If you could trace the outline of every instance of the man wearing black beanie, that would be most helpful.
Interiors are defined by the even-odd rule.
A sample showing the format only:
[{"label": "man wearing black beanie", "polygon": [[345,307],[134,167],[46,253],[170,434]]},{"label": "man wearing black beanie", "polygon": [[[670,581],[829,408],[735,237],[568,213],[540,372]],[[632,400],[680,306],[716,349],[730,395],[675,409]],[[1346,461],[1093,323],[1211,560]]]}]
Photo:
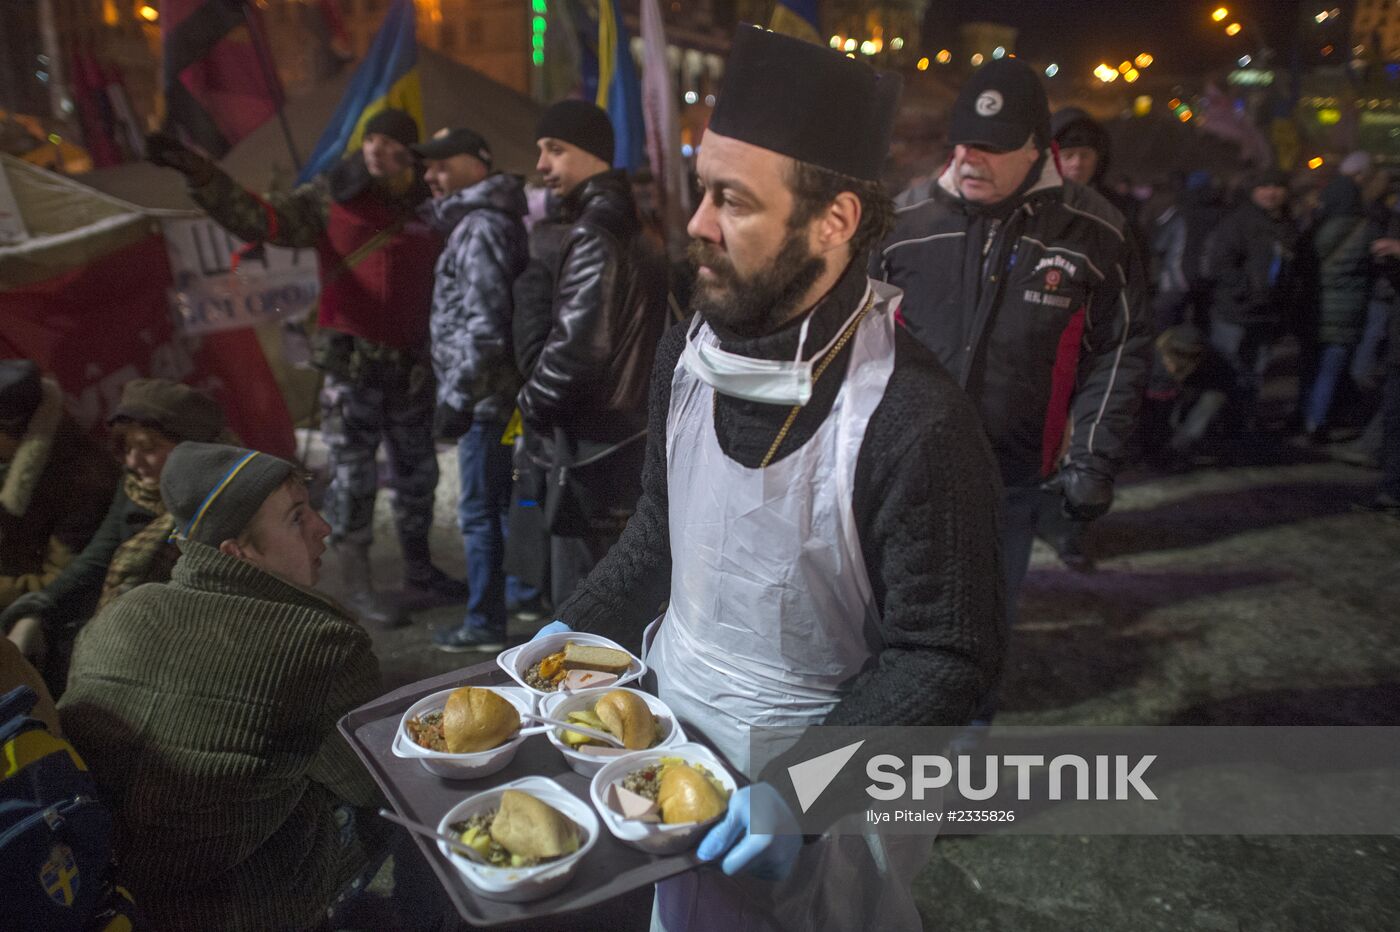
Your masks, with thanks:
[{"label": "man wearing black beanie", "polygon": [[[442,573],[430,560],[428,540],[438,470],[431,427],[436,397],[429,352],[429,321],[436,260],[443,240],[415,211],[430,195],[411,147],[419,141],[418,121],[402,110],[385,107],[365,121],[360,147],[329,171],[287,195],[260,198],[242,188],[214,164],[166,134],[149,136],[147,157],[153,163],[178,169],[188,177],[191,195],[219,224],[248,242],[317,249],[321,282],[315,362],[324,375],[321,425],[329,456],[330,483],[324,504],[344,577],[343,596],[362,617],[391,628],[409,622],[405,611],[466,600],[466,587]],[[368,556],[378,479],[375,456],[382,441],[388,447],[396,524],[404,561],[404,591],[398,605],[374,592]]]},{"label": "man wearing black beanie", "polygon": [[551,595],[558,606],[616,541],[638,498],[645,446],[647,386],[657,343],[666,321],[665,260],[644,235],[626,173],[611,168],[615,137],[606,112],[581,100],[565,100],[548,107],[538,123],[539,173],[560,202],[566,230],[560,243],[549,313],[549,334],[517,398],[535,459],[553,465],[556,478],[545,506],[551,534]]}]

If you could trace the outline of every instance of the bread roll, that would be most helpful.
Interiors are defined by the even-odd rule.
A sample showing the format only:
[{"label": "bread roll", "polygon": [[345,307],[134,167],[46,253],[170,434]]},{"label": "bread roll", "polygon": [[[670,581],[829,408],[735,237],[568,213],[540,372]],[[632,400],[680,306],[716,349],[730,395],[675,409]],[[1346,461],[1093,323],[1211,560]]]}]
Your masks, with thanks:
[{"label": "bread roll", "polygon": [[472,687],[456,689],[448,698],[443,717],[444,738],[450,753],[474,753],[492,749],[504,743],[520,729],[519,713],[510,702],[490,690]]},{"label": "bread roll", "polygon": [[727,807],[727,801],[710,779],[685,762],[667,763],[661,771],[657,802],[660,808],[663,823],[672,824],[707,821],[724,812]]},{"label": "bread roll", "polygon": [[637,694],[621,690],[613,690],[603,695],[595,705],[594,711],[610,733],[621,739],[628,750],[643,750],[651,747],[656,741],[656,721],[645,701]]},{"label": "bread roll", "polygon": [[558,857],[572,853],[579,848],[578,827],[574,822],[547,804],[524,792],[516,790],[506,790],[503,794],[500,807],[490,826],[490,835],[512,854],[524,857],[545,859]]}]

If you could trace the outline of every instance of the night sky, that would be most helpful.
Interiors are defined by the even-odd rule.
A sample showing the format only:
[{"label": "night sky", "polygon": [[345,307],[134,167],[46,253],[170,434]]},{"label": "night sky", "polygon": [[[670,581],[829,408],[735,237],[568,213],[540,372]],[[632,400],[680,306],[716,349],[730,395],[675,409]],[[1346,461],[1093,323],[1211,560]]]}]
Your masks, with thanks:
[{"label": "night sky", "polygon": [[[954,21],[989,20],[1019,27],[1018,53],[1039,60],[1054,61],[1086,74],[1100,61],[1116,62],[1145,51],[1155,56],[1154,67],[1176,73],[1194,73],[1222,67],[1242,54],[1255,50],[1245,40],[1252,21],[1276,49],[1287,49],[1302,1],[1323,10],[1325,0],[1250,0],[1243,2],[1200,0],[930,0],[956,11]],[[1210,11],[1222,5],[1245,17],[1246,32],[1234,40],[1224,36],[1221,27],[1210,21]],[[1345,8],[1350,4],[1329,0],[1333,5]]]}]

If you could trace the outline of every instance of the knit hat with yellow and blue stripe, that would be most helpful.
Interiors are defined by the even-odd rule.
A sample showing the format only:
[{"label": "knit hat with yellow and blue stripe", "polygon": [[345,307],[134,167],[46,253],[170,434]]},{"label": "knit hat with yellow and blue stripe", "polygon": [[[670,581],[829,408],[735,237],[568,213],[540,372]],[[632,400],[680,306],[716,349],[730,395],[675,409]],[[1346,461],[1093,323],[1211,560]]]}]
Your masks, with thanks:
[{"label": "knit hat with yellow and blue stripe", "polygon": [[160,484],[162,499],[177,525],[172,536],[217,547],[225,540],[237,538],[247,527],[263,503],[297,468],[292,463],[268,454],[221,444],[183,442],[172,451],[163,469]]}]

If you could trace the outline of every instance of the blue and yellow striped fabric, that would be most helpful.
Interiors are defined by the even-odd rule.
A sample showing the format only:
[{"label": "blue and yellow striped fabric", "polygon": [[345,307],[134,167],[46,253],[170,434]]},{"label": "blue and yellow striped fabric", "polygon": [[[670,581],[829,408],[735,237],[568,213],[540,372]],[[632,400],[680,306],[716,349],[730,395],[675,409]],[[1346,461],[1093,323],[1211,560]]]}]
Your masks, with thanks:
[{"label": "blue and yellow striped fabric", "polygon": [[331,168],[361,145],[364,124],[378,111],[391,107],[406,111],[417,121],[421,138],[424,127],[421,84],[415,31],[416,19],[412,0],[393,0],[384,22],[352,79],[345,95],[298,179],[300,185]]}]

